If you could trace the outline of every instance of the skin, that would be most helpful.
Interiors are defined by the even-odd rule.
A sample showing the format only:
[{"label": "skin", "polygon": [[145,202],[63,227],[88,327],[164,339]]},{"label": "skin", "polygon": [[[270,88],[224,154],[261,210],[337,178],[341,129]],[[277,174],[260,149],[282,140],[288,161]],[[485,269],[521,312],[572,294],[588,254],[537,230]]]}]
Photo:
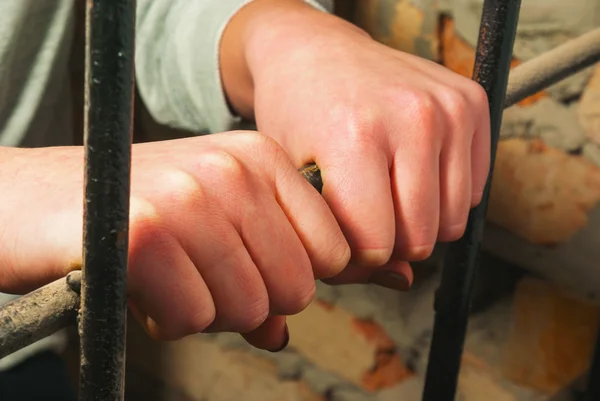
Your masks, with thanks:
[{"label": "skin", "polygon": [[301,0],[254,0],[232,19],[222,38],[220,59],[223,84],[232,108],[243,117],[255,119],[260,132],[276,140],[285,150],[296,167],[315,161],[321,169],[324,183],[323,194],[351,247],[352,262],[340,275],[325,281],[332,284],[374,281],[400,289],[399,276],[411,283],[412,277],[408,262],[427,259],[436,243],[457,240],[464,233],[469,210],[480,202],[489,169],[490,125],[486,94],[481,86],[437,64],[390,48],[378,43],[357,27],[336,17],[316,10]]},{"label": "skin", "polygon": [[[233,111],[256,121],[260,132],[237,132],[133,146],[129,270],[130,309],[153,337],[168,340],[199,332],[233,331],[241,333],[253,346],[269,350],[278,350],[289,340],[284,317],[302,311],[314,297],[316,278],[334,284],[371,282],[405,291],[413,280],[409,262],[428,258],[436,241],[453,241],[463,234],[469,209],[480,201],[489,167],[489,118],[485,93],[479,85],[431,62],[385,47],[351,24],[318,11],[299,0],[255,0],[240,10],[226,27],[219,49],[222,83]],[[81,264],[83,159],[82,147],[35,149],[0,148],[0,194],[0,291],[23,293],[59,277]],[[324,183],[322,197],[297,173],[297,169],[312,160],[321,167]]]},{"label": "skin", "polygon": [[324,181],[324,196],[341,226],[352,247],[353,262],[366,266],[381,266],[393,258],[411,261],[421,260],[429,256],[436,242],[457,240],[463,234],[469,209],[480,202],[489,168],[489,116],[485,92],[478,84],[432,62],[394,50],[376,42],[356,27],[336,17],[318,11],[299,0],[257,0],[245,8],[232,21],[222,43],[223,82],[233,108],[246,117],[255,117],[260,131],[279,142],[297,167],[314,160],[321,168]]},{"label": "skin", "polygon": [[[326,202],[295,169],[280,146],[267,136],[254,132],[231,132],[208,136],[156,143],[138,144],[133,146],[128,284],[130,308],[154,338],[169,340],[176,339],[192,333],[226,331],[245,333],[258,348],[277,349],[285,340],[285,319],[275,317],[265,323],[268,316],[297,314],[309,304],[315,294],[315,279],[335,276],[344,269],[350,259],[350,249]],[[83,195],[83,150],[80,146],[48,149],[2,149],[0,183],[12,183],[11,191],[3,187],[3,212],[0,216],[0,226],[11,228],[0,233],[0,288],[4,291],[23,293],[61,276],[81,262]],[[276,324],[281,330],[269,329]]]}]

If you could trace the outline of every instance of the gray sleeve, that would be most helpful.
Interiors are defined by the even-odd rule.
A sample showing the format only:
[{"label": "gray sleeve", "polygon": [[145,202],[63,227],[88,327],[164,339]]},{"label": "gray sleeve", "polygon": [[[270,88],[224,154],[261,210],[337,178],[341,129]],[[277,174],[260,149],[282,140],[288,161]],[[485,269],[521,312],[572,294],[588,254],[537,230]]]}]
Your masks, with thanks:
[{"label": "gray sleeve", "polygon": [[[219,43],[224,28],[236,12],[252,0],[138,0],[137,14],[136,55],[136,78],[141,97],[153,118],[159,123],[195,132],[221,132],[231,129],[238,120],[229,110],[221,82],[219,70]],[[333,0],[304,0],[322,11],[332,11]]]}]

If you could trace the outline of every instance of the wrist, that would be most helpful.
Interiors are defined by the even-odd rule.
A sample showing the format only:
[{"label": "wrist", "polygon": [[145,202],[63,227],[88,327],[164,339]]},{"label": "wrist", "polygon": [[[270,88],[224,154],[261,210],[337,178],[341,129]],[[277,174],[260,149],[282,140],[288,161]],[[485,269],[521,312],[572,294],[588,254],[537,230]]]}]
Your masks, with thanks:
[{"label": "wrist", "polygon": [[352,24],[334,15],[318,10],[303,0],[262,0],[266,2],[277,4],[260,13],[248,23],[245,34],[245,43],[244,50],[250,73],[252,77],[259,75],[262,70],[283,59],[289,60],[289,56],[302,57],[311,57],[318,53],[330,53],[335,50],[338,45],[359,39],[371,38],[367,32]]},{"label": "wrist", "polygon": [[237,113],[246,118],[252,118],[254,114],[254,87],[259,76],[264,75],[283,58],[288,59],[293,54],[298,54],[302,57],[307,55],[301,48],[315,48],[325,41],[331,42],[334,36],[341,37],[349,35],[358,35],[362,37],[370,37],[363,30],[337,17],[317,9],[303,0],[253,0],[245,6],[233,17],[224,31],[220,47],[220,59],[222,82],[230,105]]}]

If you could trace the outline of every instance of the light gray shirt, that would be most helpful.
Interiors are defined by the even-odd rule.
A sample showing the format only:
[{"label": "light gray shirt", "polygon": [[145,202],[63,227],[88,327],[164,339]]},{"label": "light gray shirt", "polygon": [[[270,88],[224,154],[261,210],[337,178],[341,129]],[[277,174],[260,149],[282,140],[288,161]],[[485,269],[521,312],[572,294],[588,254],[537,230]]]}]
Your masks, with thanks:
[{"label": "light gray shirt", "polygon": [[[219,43],[223,30],[233,15],[250,0],[137,0],[136,39],[136,75],[137,85],[145,105],[156,122],[195,132],[219,132],[229,130],[238,121],[228,108],[219,73]],[[69,59],[74,30],[74,0],[0,0],[0,146],[38,147],[70,145],[73,137],[69,80]],[[58,333],[0,360],[0,370],[12,366],[40,349],[61,349],[64,345],[64,333]],[[322,11],[332,11],[333,0],[304,0]],[[16,297],[0,293],[0,305]]]}]

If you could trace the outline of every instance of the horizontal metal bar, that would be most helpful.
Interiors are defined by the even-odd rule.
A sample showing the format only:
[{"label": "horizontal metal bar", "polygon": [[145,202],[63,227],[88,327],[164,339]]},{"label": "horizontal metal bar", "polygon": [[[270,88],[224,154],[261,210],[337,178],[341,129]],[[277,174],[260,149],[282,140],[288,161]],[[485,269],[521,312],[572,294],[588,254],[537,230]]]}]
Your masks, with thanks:
[{"label": "horizontal metal bar", "polygon": [[79,296],[81,280],[81,271],[74,271],[66,276],[30,293],[26,296],[14,300],[4,305],[0,310],[0,359],[41,339],[61,329],[73,324],[79,308],[80,300]]},{"label": "horizontal metal bar", "polygon": [[[596,60],[600,61],[600,27],[579,38],[574,39],[554,49],[520,65],[511,71],[508,84],[505,104],[505,108],[515,104],[533,94],[563,79],[566,75],[573,74],[587,67]],[[42,332],[50,334],[73,323],[65,321],[59,326],[48,326],[52,316],[64,314],[64,308],[59,305],[48,305],[43,314],[37,314],[36,327]],[[319,169],[316,165],[312,164],[300,169],[303,175],[320,193],[323,184]],[[4,349],[2,344],[7,344],[15,340],[8,340],[6,336],[24,337],[28,336],[26,329],[21,331],[17,329],[15,333],[0,330],[0,348]],[[20,304],[35,307],[37,299],[34,295],[37,291],[19,298]],[[0,307],[0,317],[4,312],[4,308],[10,307],[8,303]],[[10,352],[32,343],[24,340],[19,347]],[[561,58],[561,62],[555,62],[556,58]],[[530,82],[527,77],[534,77]],[[590,45],[589,49],[585,49],[588,43]]]},{"label": "horizontal metal bar", "polygon": [[505,107],[509,107],[530,96],[595,63],[600,61],[600,27],[565,43],[537,57],[514,68],[510,75],[505,102]]}]

